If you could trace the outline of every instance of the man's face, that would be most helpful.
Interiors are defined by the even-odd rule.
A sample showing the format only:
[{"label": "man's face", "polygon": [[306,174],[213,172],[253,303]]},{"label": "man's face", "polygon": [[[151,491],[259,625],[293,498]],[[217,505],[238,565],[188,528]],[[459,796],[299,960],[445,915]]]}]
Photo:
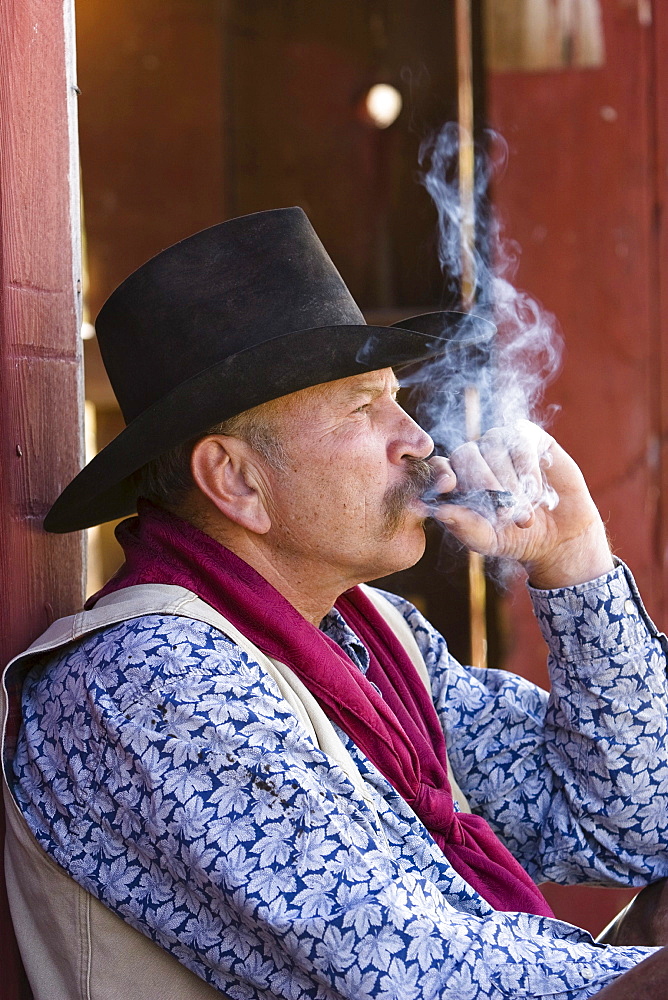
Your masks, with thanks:
[{"label": "man's face", "polygon": [[316,386],[280,399],[272,411],[272,429],[285,449],[285,469],[267,471],[267,487],[272,527],[267,537],[282,559],[294,565],[315,566],[332,580],[339,574],[345,589],[357,582],[370,580],[414,564],[424,551],[424,508],[417,500],[430,479],[425,461],[434,446],[430,438],[396,402],[397,381],[391,368]]}]

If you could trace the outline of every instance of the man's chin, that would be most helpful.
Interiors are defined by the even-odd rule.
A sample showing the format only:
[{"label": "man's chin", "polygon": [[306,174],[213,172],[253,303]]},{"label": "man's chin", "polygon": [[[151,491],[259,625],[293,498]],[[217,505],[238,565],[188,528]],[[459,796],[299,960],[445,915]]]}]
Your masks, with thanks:
[{"label": "man's chin", "polygon": [[407,505],[407,510],[410,515],[423,526],[433,513],[432,509],[418,496]]},{"label": "man's chin", "polygon": [[385,518],[385,537],[389,540],[415,529],[416,526],[423,528],[431,512],[429,508],[420,498],[416,497],[409,500],[398,509],[386,511]]},{"label": "man's chin", "polygon": [[426,537],[424,529],[425,519],[414,514],[404,524],[381,542],[379,547],[377,568],[373,575],[368,576],[366,582],[379,579],[410,568],[420,560],[426,548]]}]

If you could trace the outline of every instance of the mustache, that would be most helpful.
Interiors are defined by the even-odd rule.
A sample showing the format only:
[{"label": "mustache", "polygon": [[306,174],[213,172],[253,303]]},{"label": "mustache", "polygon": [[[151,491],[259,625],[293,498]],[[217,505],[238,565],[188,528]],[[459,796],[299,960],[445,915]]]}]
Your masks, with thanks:
[{"label": "mustache", "polygon": [[405,459],[406,465],[406,478],[403,483],[399,484],[401,489],[405,492],[405,497],[406,501],[412,499],[421,498],[424,492],[433,485],[434,479],[433,472],[431,467],[426,460],[409,457]]},{"label": "mustache", "polygon": [[420,498],[429,486],[433,486],[433,476],[431,468],[425,460],[410,457],[405,459],[406,473],[404,480],[391,487],[386,493],[383,506],[385,519],[386,531],[389,536],[399,525],[404,515],[406,506],[409,501]]}]

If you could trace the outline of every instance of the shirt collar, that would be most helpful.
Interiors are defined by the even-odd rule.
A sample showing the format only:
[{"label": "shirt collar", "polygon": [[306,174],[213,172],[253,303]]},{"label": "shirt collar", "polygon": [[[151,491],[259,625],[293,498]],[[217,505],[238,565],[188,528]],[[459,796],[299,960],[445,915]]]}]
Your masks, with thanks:
[{"label": "shirt collar", "polygon": [[367,649],[345,621],[341,614],[333,607],[324,618],[320,624],[320,630],[340,646],[358,668],[366,675],[369,665],[369,655]]}]

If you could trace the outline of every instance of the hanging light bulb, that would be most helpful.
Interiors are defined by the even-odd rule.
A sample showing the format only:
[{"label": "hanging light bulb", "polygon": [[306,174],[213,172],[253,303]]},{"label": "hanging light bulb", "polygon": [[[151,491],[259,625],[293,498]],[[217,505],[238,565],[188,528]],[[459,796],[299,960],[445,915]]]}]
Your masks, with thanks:
[{"label": "hanging light bulb", "polygon": [[363,98],[362,104],[364,117],[371,124],[380,129],[385,129],[395,122],[401,111],[403,102],[400,92],[392,85],[380,83],[369,88]]}]

